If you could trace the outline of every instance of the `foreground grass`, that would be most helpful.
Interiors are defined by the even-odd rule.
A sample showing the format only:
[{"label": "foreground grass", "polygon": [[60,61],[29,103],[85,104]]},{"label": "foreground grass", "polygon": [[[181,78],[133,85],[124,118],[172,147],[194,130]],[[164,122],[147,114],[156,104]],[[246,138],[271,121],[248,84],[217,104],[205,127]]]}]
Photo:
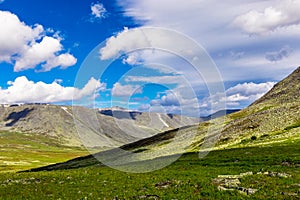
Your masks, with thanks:
[{"label": "foreground grass", "polygon": [[[194,153],[187,154],[171,165],[163,169],[149,173],[141,174],[136,174],[126,173],[115,170],[99,165],[95,165],[83,168],[47,172],[15,173],[2,173],[0,177],[0,199],[141,199],[145,198],[152,199],[300,199],[300,175],[299,171],[300,157],[299,141],[295,141],[290,143],[280,144],[269,147],[254,147],[213,151],[206,158],[199,159],[198,154]],[[257,175],[247,176],[241,179],[241,186],[254,188],[259,190],[254,194],[250,196],[242,194],[237,191],[219,191],[212,180],[219,175],[226,174],[237,174],[248,171],[255,172],[264,172],[268,171],[289,173],[291,177],[284,178],[280,177],[273,177],[261,174]]]},{"label": "foreground grass", "polygon": [[72,158],[82,156],[88,154],[86,151],[80,148],[69,147],[61,145],[59,141],[55,138],[50,138],[49,136],[45,136],[36,134],[27,134],[7,132],[0,132],[0,172],[17,171],[43,166],[59,162],[62,162]]}]

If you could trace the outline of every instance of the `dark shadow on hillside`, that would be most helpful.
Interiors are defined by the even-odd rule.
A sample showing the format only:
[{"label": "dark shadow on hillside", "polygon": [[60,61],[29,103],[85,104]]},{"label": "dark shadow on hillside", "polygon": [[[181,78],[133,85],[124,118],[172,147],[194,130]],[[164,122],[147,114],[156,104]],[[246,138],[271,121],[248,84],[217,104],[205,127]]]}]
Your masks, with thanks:
[{"label": "dark shadow on hillside", "polygon": [[99,113],[104,115],[114,117],[118,119],[129,119],[136,120],[136,116],[143,114],[140,112],[130,111],[126,112],[128,111],[119,111],[105,110],[101,110],[103,111],[99,111]]},{"label": "dark shadow on hillside", "polygon": [[174,115],[172,114],[167,114],[169,118],[173,119]]},{"label": "dark shadow on hillside", "polygon": [[33,112],[33,108],[31,109],[29,109],[27,108],[19,112],[14,112],[10,113],[8,117],[5,119],[6,121],[13,120],[5,125],[6,126],[12,126],[16,123],[22,118],[25,118],[32,110]]},{"label": "dark shadow on hillside", "polygon": [[[267,166],[284,166],[288,164],[290,168],[295,168],[300,165],[298,157],[299,141],[292,143],[287,143],[275,144],[274,146],[252,147],[225,149],[210,151],[206,157],[199,159],[199,152],[192,152],[184,153],[176,162],[176,163],[186,167],[190,166],[194,170],[193,166],[201,166],[217,168],[222,167],[236,167],[248,169],[250,168],[255,169],[261,169]],[[61,170],[78,169],[93,166],[103,167],[106,166],[99,161],[111,158],[111,160],[120,158],[118,156],[127,156],[129,151],[122,154],[114,154],[119,150],[114,149],[76,158],[68,161],[22,171],[18,173],[27,172],[54,171]],[[164,156],[153,158],[153,159],[137,161],[125,163],[121,166],[135,167],[145,165],[143,166],[153,165],[153,163],[159,164],[169,159],[177,158],[181,155],[175,154],[174,155]],[[246,152],[248,156],[244,156]]]}]

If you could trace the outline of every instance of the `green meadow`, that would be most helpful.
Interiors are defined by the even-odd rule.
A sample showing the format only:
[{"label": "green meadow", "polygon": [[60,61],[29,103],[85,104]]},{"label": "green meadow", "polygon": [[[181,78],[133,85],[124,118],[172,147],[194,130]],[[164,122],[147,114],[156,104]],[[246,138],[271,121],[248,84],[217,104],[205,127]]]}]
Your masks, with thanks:
[{"label": "green meadow", "polygon": [[[82,168],[68,169],[52,171],[29,172],[13,173],[0,173],[0,199],[181,199],[287,199],[299,199],[300,191],[300,140],[295,141],[289,141],[279,144],[275,144],[264,147],[249,147],[212,151],[206,157],[199,159],[198,153],[191,153],[185,154],[179,159],[168,167],[149,173],[127,173],[115,170],[100,164],[100,163]],[[257,189],[255,193],[251,194],[247,194],[240,191],[236,188],[231,190],[220,190],[215,180],[219,175],[236,175],[247,172],[253,174],[238,178],[240,182],[239,187]],[[150,162],[160,162],[163,157]],[[55,151],[49,151],[49,155],[53,155]],[[275,176],[282,173],[285,176]],[[33,154],[27,157],[32,157]],[[36,156],[41,156],[45,153]]]},{"label": "green meadow", "polygon": [[0,172],[14,172],[47,165],[65,161],[72,158],[89,154],[83,149],[74,147],[70,147],[64,146],[59,144],[58,138],[53,138],[39,134],[28,134],[22,133],[4,132],[0,132]]}]

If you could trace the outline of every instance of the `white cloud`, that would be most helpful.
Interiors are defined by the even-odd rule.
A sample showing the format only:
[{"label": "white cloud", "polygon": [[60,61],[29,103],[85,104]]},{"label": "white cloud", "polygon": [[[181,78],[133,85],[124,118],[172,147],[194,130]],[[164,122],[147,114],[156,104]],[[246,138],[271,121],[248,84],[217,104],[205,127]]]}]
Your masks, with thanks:
[{"label": "white cloud", "polygon": [[132,55],[135,51],[135,57],[138,57],[136,51],[142,55],[141,52],[149,50],[167,52],[172,55],[177,55],[177,56],[185,59],[190,60],[196,55],[205,57],[205,51],[196,43],[187,36],[174,31],[169,30],[161,28],[153,28],[149,27],[145,28],[134,28],[130,30],[126,28],[115,36],[110,37],[106,42],[105,46],[99,50],[101,60],[104,60],[116,58],[124,54]]},{"label": "white cloud", "polygon": [[79,89],[75,88],[75,92],[73,98],[75,100],[81,99],[81,98],[85,97],[92,96],[92,98],[97,97],[99,91],[105,91],[106,89],[106,84],[99,81],[92,77],[85,86],[81,89]]},{"label": "white cloud", "polygon": [[[298,7],[299,1],[286,0],[282,1],[276,0],[268,0],[264,1],[252,0],[235,0],[221,1],[213,0],[209,1],[195,0],[174,2],[173,0],[142,0],[138,1],[132,0],[118,0],[119,5],[123,7],[126,15],[131,17],[144,26],[142,27],[162,27],[172,29],[183,33],[192,38],[207,49],[217,65],[223,77],[223,81],[239,81],[248,94],[241,92],[229,93],[234,90],[232,89],[225,93],[229,96],[221,101],[228,100],[227,104],[230,108],[247,106],[266,92],[272,86],[273,82],[262,84],[248,83],[264,80],[280,80],[298,66],[299,48],[296,44],[300,41],[299,33],[300,27],[297,21],[299,17]],[[100,52],[102,59],[106,59],[118,57],[129,50],[142,46],[155,46],[153,42],[153,37],[147,37],[138,31],[129,33],[131,31],[127,30],[109,39],[105,47]],[[156,56],[155,54],[139,54],[143,61],[157,63],[169,66],[177,72],[185,77],[194,88],[201,88],[205,74],[200,78],[186,63],[180,62],[176,59]],[[247,30],[243,30],[247,35],[241,33],[240,28],[243,28],[242,24],[237,24],[239,16],[243,16],[251,11],[256,11],[260,15],[266,17],[244,28],[254,29],[251,34],[256,34],[255,37],[249,37]],[[129,82],[157,82],[161,84],[176,82],[173,77],[168,80],[157,77],[143,77],[133,76],[126,79]],[[215,97],[199,106],[195,104],[189,107],[195,109],[199,108],[204,109],[214,103],[218,103],[219,99]],[[293,51],[292,55],[287,49],[282,49],[276,52],[275,50],[283,45],[290,46]],[[183,46],[174,38],[170,38],[171,46]],[[270,64],[266,57],[270,58],[270,54],[279,61]],[[178,110],[179,106],[169,106],[170,110]],[[163,102],[161,95],[154,103]],[[184,105],[183,100],[176,94],[181,105]],[[282,20],[281,16],[287,16],[286,21]],[[288,59],[280,59],[280,55],[284,58],[288,56]],[[251,91],[249,88],[253,88],[254,92],[250,95]],[[161,43],[167,42],[165,41],[156,39]],[[251,17],[244,20],[251,21]],[[232,26],[233,22],[238,28]],[[180,66],[174,68],[179,62]],[[283,15],[277,15],[280,11]],[[186,97],[182,93],[180,97]],[[168,7],[168,12],[164,9]],[[188,55],[186,51],[183,55]],[[165,64],[165,60],[170,63]],[[196,94],[201,94],[197,90]],[[267,11],[267,8],[273,8]],[[270,26],[269,22],[274,24]],[[152,105],[145,105],[148,107]]]},{"label": "white cloud", "polygon": [[103,4],[99,3],[94,3],[91,5],[91,9],[92,13],[91,13],[93,17],[101,19],[101,18],[105,18],[107,13],[107,11],[104,6]]},{"label": "white cloud", "polygon": [[28,69],[33,69],[42,63],[42,67],[41,71],[48,71],[55,67],[59,67],[66,68],[73,65],[77,62],[76,58],[72,55],[68,53],[62,53],[63,49],[61,42],[62,38],[59,37],[57,33],[52,33],[52,36],[46,36],[46,32],[42,25],[37,24],[32,27],[27,25],[23,22],[21,22],[17,16],[7,11],[0,11],[0,62],[5,62],[9,63],[14,64],[14,71],[20,71]]},{"label": "white cloud", "polygon": [[61,68],[66,68],[73,65],[77,62],[76,58],[68,53],[61,54],[59,55],[55,55],[57,51],[58,52],[62,50],[62,45],[60,44],[60,40],[56,38],[45,36],[40,43],[36,43],[29,47],[25,50],[24,51],[21,56],[16,59],[15,68],[14,66],[15,71],[22,71],[27,69],[31,69],[40,64],[45,62],[45,64],[42,64],[42,71],[49,71],[53,68],[58,67],[56,66],[61,66]]},{"label": "white cloud", "polygon": [[[277,61],[274,60],[280,51],[281,50],[289,46],[284,46],[281,48],[276,45],[275,47],[267,48],[268,49],[260,48],[255,49],[255,53],[245,55],[239,59],[234,60],[230,57],[225,58],[221,57],[216,61],[222,73],[224,81],[232,80],[230,81],[249,82],[253,81],[258,82],[263,80],[268,81],[280,81],[294,71],[299,65],[299,58],[300,52],[294,45],[293,48],[289,47],[290,49],[288,54],[282,52],[282,59]],[[269,57],[269,61],[265,56],[271,54],[274,61],[270,61],[271,57]],[[274,51],[274,49],[278,49],[278,51]],[[286,57],[283,55],[289,55]]]},{"label": "white cloud", "polygon": [[265,94],[267,92],[274,86],[275,82],[258,83],[258,84],[251,82],[249,83],[247,83],[239,84],[226,90],[227,99],[230,101],[234,100],[235,101],[247,100],[250,102],[255,100],[259,98]]},{"label": "white cloud", "polygon": [[0,44],[1,42],[0,51],[0,61],[4,61],[9,62],[12,55],[18,53],[28,46],[26,44],[31,42],[32,40],[36,40],[40,38],[42,35],[44,30],[42,26],[40,25],[35,25],[34,27],[30,27],[19,21],[18,17],[15,15],[9,12],[5,11],[0,11]]},{"label": "white cloud", "polygon": [[[124,9],[126,15],[132,17],[137,21],[141,23],[145,26],[154,27],[163,27],[173,29],[188,35],[207,48],[211,49],[216,48],[221,49],[224,44],[229,45],[234,41],[244,41],[244,38],[238,37],[240,33],[233,33],[232,30],[228,29],[228,25],[233,21],[236,16],[246,12],[250,9],[254,9],[258,7],[263,7],[270,2],[264,1],[250,0],[246,1],[242,0],[230,0],[226,1],[211,0],[209,1],[199,0],[179,1],[174,4],[174,0],[166,0],[162,1],[158,0],[143,0],[139,1],[131,0],[119,0],[118,2]],[[169,10],[166,12],[165,8]]]},{"label": "white cloud", "polygon": [[112,90],[112,95],[118,97],[129,97],[133,95],[134,94],[142,93],[142,88],[140,86],[136,85],[123,85],[119,83],[115,83]]},{"label": "white cloud", "polygon": [[[130,57],[133,55],[135,57],[130,59],[130,62],[136,63],[136,57],[138,57],[138,62],[142,62],[146,68],[151,68],[158,71],[162,74],[167,73],[178,74],[182,74],[182,76],[189,80],[184,82],[193,82],[192,78],[198,82],[203,79],[207,82],[215,82],[220,80],[220,79],[217,69],[205,50],[190,38],[175,31],[171,31],[166,29],[153,28],[150,27],[146,28],[136,28],[130,30],[126,29],[122,32],[112,37],[107,40],[105,46],[99,50],[101,60],[114,59],[119,58],[120,56],[125,54]],[[132,54],[136,52],[139,53]]]},{"label": "white cloud", "polygon": [[170,106],[180,106],[179,100],[178,99],[175,94],[174,94],[171,92],[167,92],[165,96],[164,94],[161,98],[161,99],[156,100],[152,100],[151,103],[151,105],[155,105]]},{"label": "white cloud", "polygon": [[[195,40],[207,50],[218,67],[225,81],[239,81],[243,82],[251,80],[260,80],[268,78],[272,80],[279,80],[297,67],[298,60],[290,57],[287,59],[283,59],[271,65],[265,58],[265,53],[281,45],[288,45],[294,49],[292,56],[299,57],[299,48],[296,44],[300,42],[299,32],[300,30],[300,25],[296,25],[286,26],[268,34],[262,36],[248,37],[248,35],[242,34],[240,30],[232,26],[233,21],[239,16],[254,10],[258,12],[263,13],[266,8],[272,7],[278,10],[286,10],[290,13],[294,12],[291,7],[294,7],[297,13],[288,15],[296,17],[299,16],[298,7],[289,5],[288,1],[270,0],[263,1],[253,0],[232,0],[224,1],[212,0],[208,1],[196,0],[174,2],[173,0],[142,0],[138,1],[132,0],[119,0],[118,3],[124,10],[126,15],[131,17],[140,23],[145,27],[163,27],[175,30],[184,33]],[[181,69],[177,71],[191,74],[185,65],[181,65]],[[262,63],[258,65],[248,63],[247,60],[258,61]],[[194,82],[198,82],[198,77],[189,80]],[[172,44],[180,46],[174,38]],[[174,61],[169,66],[177,65],[177,61]],[[298,5],[298,0],[290,3]],[[154,60],[160,64],[161,58]],[[168,7],[168,13],[164,8]],[[227,54],[232,51],[232,55]],[[146,59],[153,58],[148,56]],[[221,54],[226,56],[218,56]]]},{"label": "white cloud", "polygon": [[42,82],[35,82],[28,80],[26,76],[22,76],[15,79],[15,81],[9,81],[8,84],[9,85],[7,89],[0,89],[0,103],[25,103],[44,102],[48,103],[63,102],[74,100],[78,100],[85,97],[94,97],[94,93],[101,91],[106,89],[106,85],[102,83],[98,80],[91,78],[88,82],[82,89],[71,87],[65,87],[61,86],[57,80],[49,84]]},{"label": "white cloud", "polygon": [[165,84],[182,84],[184,80],[182,76],[146,76],[127,76],[125,79],[126,82],[143,82],[148,83]]},{"label": "white cloud", "polygon": [[270,7],[265,8],[263,11],[257,10],[252,10],[244,14],[239,16],[234,20],[233,24],[238,27],[239,27],[245,32],[249,34],[265,34],[275,30],[279,28],[284,28],[296,25],[299,25],[300,21],[300,12],[299,14],[300,6],[300,0],[284,0]]},{"label": "white cloud", "polygon": [[118,35],[110,37],[106,43],[105,47],[101,48],[100,51],[100,59],[105,60],[113,58],[118,57],[122,54],[127,52],[133,49],[137,49],[145,45],[150,46],[150,45],[147,39],[143,33],[143,32],[137,29],[133,31],[127,29],[129,28],[125,28],[123,32],[120,32]]},{"label": "white cloud", "polygon": [[[247,106],[268,92],[275,84],[275,82],[258,83],[249,82],[251,83],[247,83],[239,84],[230,88],[225,91],[226,96],[222,98],[220,96],[222,95],[218,94],[214,95],[204,99],[201,103],[203,105],[199,107],[205,107],[207,108],[211,106],[211,105],[215,105],[221,102],[226,102],[227,107],[230,108],[241,108],[245,106]],[[217,111],[216,109],[214,112]]]},{"label": "white cloud", "polygon": [[143,63],[142,60],[141,55],[137,54],[139,53],[133,52],[135,53],[131,53],[125,58],[124,58],[122,62],[124,63],[122,64],[134,65],[138,65]]},{"label": "white cloud", "polygon": [[60,66],[61,69],[65,69],[76,64],[77,60],[74,56],[68,53],[64,53],[64,54],[59,55],[47,60],[46,64],[42,64],[44,72],[45,71],[49,71],[53,68]]},{"label": "white cloud", "polygon": [[143,67],[154,70],[160,73],[161,74],[180,74],[182,70],[182,68],[187,68],[181,63],[185,63],[187,62],[183,61],[181,57],[175,54],[172,54],[172,52],[160,51],[159,49],[155,49],[151,48],[153,49],[139,49],[136,51],[131,52],[124,56],[123,60],[123,64],[128,64],[134,66],[139,65],[143,65]]},{"label": "white cloud", "polygon": [[156,98],[151,101],[149,105],[143,105],[139,108],[145,110],[147,107],[152,110],[160,109],[164,108],[165,113],[170,113],[190,116],[199,117],[200,115],[199,104],[198,99],[196,95],[194,90],[188,86],[180,85],[179,84],[176,88],[165,91],[164,93],[160,92],[158,93]]},{"label": "white cloud", "polygon": [[288,46],[284,46],[284,47],[279,50],[280,51],[267,52],[265,56],[266,59],[272,62],[276,62],[289,57],[293,50],[294,49],[292,49]]}]

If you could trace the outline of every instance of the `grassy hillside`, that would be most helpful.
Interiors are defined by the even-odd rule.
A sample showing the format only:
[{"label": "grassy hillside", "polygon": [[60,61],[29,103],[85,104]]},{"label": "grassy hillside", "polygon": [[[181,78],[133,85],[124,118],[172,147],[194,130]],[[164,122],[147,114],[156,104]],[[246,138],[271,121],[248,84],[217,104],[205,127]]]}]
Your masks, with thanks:
[{"label": "grassy hillside", "polygon": [[281,142],[287,140],[294,140],[299,139],[300,135],[300,67],[286,78],[274,86],[270,91],[247,108],[244,109],[239,112],[229,115],[220,139],[220,144],[224,143],[223,147],[230,146],[242,147],[245,146],[252,146],[267,145],[271,143]]}]

